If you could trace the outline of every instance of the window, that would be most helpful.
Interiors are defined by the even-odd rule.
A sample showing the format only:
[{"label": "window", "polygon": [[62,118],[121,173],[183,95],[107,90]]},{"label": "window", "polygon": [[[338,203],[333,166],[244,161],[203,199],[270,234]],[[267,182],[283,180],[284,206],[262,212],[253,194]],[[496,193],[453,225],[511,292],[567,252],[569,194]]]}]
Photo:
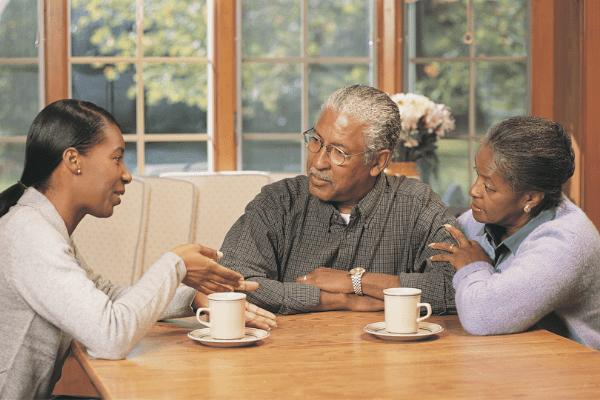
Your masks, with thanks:
[{"label": "window", "polygon": [[[58,56],[53,47],[44,55],[36,27],[44,21],[43,5],[54,10],[55,4],[46,0],[0,0],[0,95],[11,100],[0,102],[0,190],[17,180],[22,170],[25,136],[33,118],[45,103],[43,89],[49,88],[45,98],[71,97],[95,102],[117,116],[126,140],[126,164],[133,174],[154,175],[169,171],[207,171],[227,169],[304,172],[305,154],[300,133],[315,125],[320,105],[337,87],[356,83],[383,86],[381,90],[401,90],[393,71],[402,72],[403,92],[418,92],[451,107],[458,127],[438,142],[439,161],[437,168],[422,172],[422,177],[442,196],[456,184],[460,204],[468,205],[468,189],[473,179],[473,161],[479,137],[493,124],[508,116],[528,113],[528,0],[307,0],[179,0],[71,0],[62,22],[48,21],[54,35],[69,37],[68,60],[63,68],[45,70],[49,80],[43,86],[43,65]],[[59,95],[52,96],[56,76],[69,82]],[[398,43],[404,44],[403,56],[388,53]],[[473,32],[473,44],[464,44],[464,33]],[[402,15],[402,21],[389,22],[389,14]],[[400,31],[390,33],[390,26]]]},{"label": "window", "polygon": [[376,85],[376,2],[360,0],[291,0],[274,2],[270,0],[238,0],[240,50],[241,66],[238,88],[238,100],[237,133],[241,147],[238,151],[238,164],[245,170],[264,170],[288,172],[304,172],[305,156],[301,133],[316,124],[321,104],[337,89],[343,86],[354,84]]},{"label": "window", "polygon": [[40,78],[43,74],[43,64],[39,64],[43,57],[43,46],[38,46],[41,41],[40,33],[43,29],[38,30],[38,0],[0,0],[0,59],[0,191],[16,183],[21,176],[24,159],[26,136],[32,121],[38,113],[42,103],[43,96],[39,89],[44,87],[40,83]]},{"label": "window", "polygon": [[211,46],[212,0],[183,0],[175,1],[159,0],[100,0],[92,2],[85,0],[71,0],[71,98],[94,102],[115,115],[121,127],[126,143],[125,163],[132,174],[155,175],[170,171],[206,171],[212,169],[212,148],[207,145],[212,129],[212,50]]},{"label": "window", "polygon": [[528,5],[526,0],[418,0],[406,4],[404,16],[405,53],[404,84],[405,92],[416,92],[426,96],[436,103],[443,103],[450,107],[456,119],[456,129],[438,141],[437,155],[439,160],[437,167],[429,168],[421,163],[421,178],[432,186],[439,195],[453,196],[447,201],[458,207],[468,206],[470,202],[468,190],[474,181],[474,159],[480,137],[493,125],[508,117],[528,114],[529,95],[528,24]]}]

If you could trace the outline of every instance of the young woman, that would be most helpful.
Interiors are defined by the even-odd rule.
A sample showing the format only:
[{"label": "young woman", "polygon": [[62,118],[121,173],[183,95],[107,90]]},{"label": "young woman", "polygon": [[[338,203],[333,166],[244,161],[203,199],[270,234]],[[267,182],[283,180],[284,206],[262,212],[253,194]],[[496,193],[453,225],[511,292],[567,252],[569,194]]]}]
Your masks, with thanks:
[{"label": "young woman", "polygon": [[452,227],[447,228],[458,241],[459,246],[441,242],[431,246],[450,253],[433,256],[433,260],[448,261],[458,270],[453,280],[459,317],[464,328],[470,333],[480,335],[505,334],[524,331],[535,325],[544,328],[600,351],[600,235],[585,213],[562,194],[562,188],[574,171],[574,155],[569,134],[558,124],[538,117],[514,117],[493,126],[486,134],[476,156],[477,180],[469,191],[472,198],[471,210],[457,218],[464,234]]},{"label": "young woman", "polygon": [[[107,112],[91,103],[72,100],[61,100],[46,107],[35,119],[27,136],[25,164],[21,180],[0,195],[0,351],[0,398],[49,398],[59,377],[73,337],[83,343],[92,357],[117,359],[124,358],[159,318],[193,315],[192,300],[198,306],[206,302],[205,294],[217,291],[256,290],[259,284],[244,281],[241,275],[214,262],[222,254],[196,244],[182,245],[163,255],[133,287],[118,287],[103,279],[87,267],[70,236],[86,214],[102,218],[111,216],[132,177],[122,162],[125,144],[120,130],[114,118]],[[275,324],[273,315],[255,306],[247,305],[247,316],[252,325],[267,329]],[[189,286],[178,289],[180,282]]]}]

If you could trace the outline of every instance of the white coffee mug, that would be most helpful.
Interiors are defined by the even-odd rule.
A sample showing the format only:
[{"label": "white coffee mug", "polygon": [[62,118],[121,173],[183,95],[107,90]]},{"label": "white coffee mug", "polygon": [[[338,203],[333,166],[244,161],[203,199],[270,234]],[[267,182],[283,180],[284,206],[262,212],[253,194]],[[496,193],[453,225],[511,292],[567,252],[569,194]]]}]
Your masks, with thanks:
[{"label": "white coffee mug", "polygon": [[[420,303],[421,290],[414,288],[389,288],[384,290],[384,299],[385,321],[386,330],[390,333],[409,334],[418,332],[420,322],[431,316],[432,311],[429,303]],[[420,317],[420,311],[421,307],[427,307],[427,315]]]},{"label": "white coffee mug", "polygon": [[[221,293],[215,293],[208,295],[209,303],[209,308],[197,308],[196,315],[198,321],[205,325],[210,327],[211,337],[214,339],[240,339],[245,337],[245,308],[246,294],[235,292],[223,292]],[[200,314],[208,311],[210,318],[209,322],[200,320]]]}]

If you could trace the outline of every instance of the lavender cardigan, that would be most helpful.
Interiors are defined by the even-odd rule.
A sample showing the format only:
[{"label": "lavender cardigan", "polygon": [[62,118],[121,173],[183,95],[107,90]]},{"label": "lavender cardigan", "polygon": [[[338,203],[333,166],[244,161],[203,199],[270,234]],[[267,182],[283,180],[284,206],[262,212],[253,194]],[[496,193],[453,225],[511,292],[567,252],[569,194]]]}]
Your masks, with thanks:
[{"label": "lavender cardigan", "polygon": [[[471,263],[458,271],[452,280],[456,291],[456,303],[461,323],[469,333],[477,335],[507,334],[524,331],[535,325],[548,329],[594,349],[600,350],[600,235],[583,211],[563,196],[561,204],[547,216],[547,221],[540,223],[495,267],[501,272],[495,272],[491,264],[484,262]],[[482,232],[483,224],[475,221],[471,210],[459,217],[458,222],[468,239],[477,241],[493,260],[494,248]]]}]

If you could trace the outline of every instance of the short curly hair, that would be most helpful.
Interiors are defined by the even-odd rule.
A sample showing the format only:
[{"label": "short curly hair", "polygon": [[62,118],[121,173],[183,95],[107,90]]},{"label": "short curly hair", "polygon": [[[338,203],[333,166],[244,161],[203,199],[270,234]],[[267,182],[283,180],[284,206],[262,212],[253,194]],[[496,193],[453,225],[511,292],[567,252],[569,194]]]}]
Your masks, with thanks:
[{"label": "short curly hair", "polygon": [[369,164],[378,150],[389,149],[393,153],[400,137],[401,127],[401,119],[398,106],[386,93],[372,87],[360,85],[354,85],[340,88],[330,96],[321,106],[321,114],[328,109],[342,116],[346,116],[367,127],[364,132],[367,148],[365,154],[365,163]]},{"label": "short curly hair", "polygon": [[490,128],[481,143],[491,149],[497,172],[507,180],[516,194],[532,191],[544,193],[544,199],[532,211],[533,215],[559,205],[563,186],[573,174],[575,169],[575,158],[570,136],[560,124],[543,118],[531,116],[520,116],[507,119]]}]

